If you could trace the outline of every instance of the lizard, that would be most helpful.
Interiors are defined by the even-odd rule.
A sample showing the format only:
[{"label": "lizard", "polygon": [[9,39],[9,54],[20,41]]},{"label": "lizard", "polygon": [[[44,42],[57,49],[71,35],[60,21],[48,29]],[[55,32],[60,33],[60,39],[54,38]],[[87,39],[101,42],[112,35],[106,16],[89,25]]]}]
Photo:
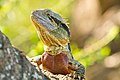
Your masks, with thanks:
[{"label": "lizard", "polygon": [[84,77],[85,71],[85,69],[83,65],[73,58],[70,46],[70,31],[68,26],[62,17],[57,13],[52,11],[53,10],[47,9],[37,9],[39,10],[34,10],[31,14],[31,19],[36,28],[38,35],[42,41],[44,45],[44,52],[41,57],[40,57],[37,59],[33,59],[34,62],[37,63],[38,67],[41,65],[42,65],[42,68],[49,71],[54,74],[62,74],[64,75],[69,74],[74,72],[82,77]]}]

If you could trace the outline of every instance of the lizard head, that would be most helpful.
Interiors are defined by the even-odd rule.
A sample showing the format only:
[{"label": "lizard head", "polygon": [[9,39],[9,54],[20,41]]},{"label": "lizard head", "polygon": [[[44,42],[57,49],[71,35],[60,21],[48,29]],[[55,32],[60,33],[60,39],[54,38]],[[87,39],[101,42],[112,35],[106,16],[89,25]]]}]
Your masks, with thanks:
[{"label": "lizard head", "polygon": [[68,26],[66,25],[62,17],[58,14],[54,12],[49,9],[45,9],[41,10],[37,10],[33,11],[31,17],[32,21],[37,29],[38,34],[44,44],[44,45],[49,46],[65,46],[69,44],[69,40],[70,34]]}]

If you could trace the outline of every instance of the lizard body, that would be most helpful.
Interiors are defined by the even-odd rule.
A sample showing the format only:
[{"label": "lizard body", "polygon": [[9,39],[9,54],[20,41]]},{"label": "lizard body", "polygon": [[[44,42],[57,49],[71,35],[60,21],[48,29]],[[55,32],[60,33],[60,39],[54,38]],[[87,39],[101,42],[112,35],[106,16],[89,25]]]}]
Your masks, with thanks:
[{"label": "lizard body", "polygon": [[45,9],[41,10],[37,10],[33,11],[31,17],[32,21],[34,24],[37,30],[38,34],[42,41],[44,45],[44,52],[41,57],[37,60],[35,61],[38,65],[38,66],[42,64],[43,69],[47,70],[53,73],[54,74],[67,74],[75,72],[79,75],[83,76],[85,71],[84,66],[75,60],[74,59],[71,53],[70,44],[70,32],[68,27],[61,16],[58,14],[48,9]]}]

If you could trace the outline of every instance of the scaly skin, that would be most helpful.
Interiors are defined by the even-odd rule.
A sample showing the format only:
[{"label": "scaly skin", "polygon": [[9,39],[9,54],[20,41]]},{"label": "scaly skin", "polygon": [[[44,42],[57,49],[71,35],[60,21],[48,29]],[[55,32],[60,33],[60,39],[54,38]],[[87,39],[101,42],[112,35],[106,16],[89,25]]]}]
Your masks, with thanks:
[{"label": "scaly skin", "polygon": [[68,27],[65,23],[61,16],[58,14],[48,9],[44,9],[42,10],[37,10],[33,11],[31,17],[32,21],[34,24],[37,30],[39,36],[44,44],[44,52],[42,56],[38,60],[34,60],[38,65],[38,66],[42,64],[43,68],[44,69],[49,71],[53,73],[54,74],[67,74],[75,72],[77,75],[84,76],[84,72],[85,72],[84,66],[75,60],[74,61],[73,57],[71,53],[70,46],[70,32]]}]

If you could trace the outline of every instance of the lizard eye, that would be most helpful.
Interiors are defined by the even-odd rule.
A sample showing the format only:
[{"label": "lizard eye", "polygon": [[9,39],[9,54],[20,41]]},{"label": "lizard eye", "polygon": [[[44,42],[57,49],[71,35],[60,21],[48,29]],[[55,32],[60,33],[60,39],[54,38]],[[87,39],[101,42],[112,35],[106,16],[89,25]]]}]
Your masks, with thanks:
[{"label": "lizard eye", "polygon": [[53,20],[49,15],[48,17],[51,22],[53,22]]},{"label": "lizard eye", "polygon": [[49,13],[47,11],[46,14],[50,21],[53,22],[53,20]]},{"label": "lizard eye", "polygon": [[48,13],[45,15],[50,16],[50,14]]},{"label": "lizard eye", "polygon": [[50,15],[47,11],[46,14],[47,16],[51,16]]}]

